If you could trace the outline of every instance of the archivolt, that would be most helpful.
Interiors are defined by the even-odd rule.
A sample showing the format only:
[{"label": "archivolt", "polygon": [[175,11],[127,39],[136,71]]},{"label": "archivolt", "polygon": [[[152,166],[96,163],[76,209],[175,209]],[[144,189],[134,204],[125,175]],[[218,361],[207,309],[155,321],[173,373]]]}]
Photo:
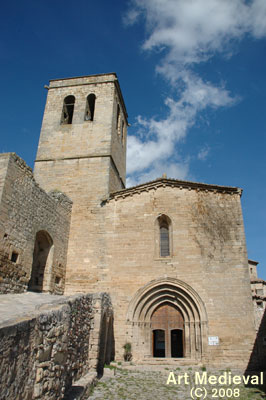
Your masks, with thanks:
[{"label": "archivolt", "polygon": [[139,290],[138,291],[130,303],[128,308],[127,319],[128,322],[137,323],[149,322],[152,314],[156,308],[165,303],[171,304],[179,309],[183,315],[185,322],[194,322],[207,323],[207,316],[204,304],[200,297],[192,287],[180,280],[172,278],[160,278],[162,279],[155,280],[149,283]]}]

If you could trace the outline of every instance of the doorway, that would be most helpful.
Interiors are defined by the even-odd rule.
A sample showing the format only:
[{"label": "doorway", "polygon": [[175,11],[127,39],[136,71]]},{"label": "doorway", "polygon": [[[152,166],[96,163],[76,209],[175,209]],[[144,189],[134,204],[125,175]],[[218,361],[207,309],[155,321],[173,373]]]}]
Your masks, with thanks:
[{"label": "doorway", "polygon": [[41,292],[45,289],[44,288],[45,280],[47,286],[47,273],[49,276],[49,270],[52,265],[53,247],[53,242],[50,236],[47,232],[43,231],[39,231],[36,235],[33,257],[31,276],[28,286],[28,291]]},{"label": "doorway", "polygon": [[164,357],[168,358],[173,357],[175,358],[180,357],[184,357],[184,353],[185,353],[183,341],[184,337],[184,319],[182,314],[173,304],[165,303],[156,308],[151,317],[151,322],[152,344],[153,348],[152,349],[153,357]]},{"label": "doorway", "polygon": [[171,330],[171,357],[178,358],[183,357],[183,330],[179,329],[173,329],[175,330]]},{"label": "doorway", "polygon": [[156,357],[165,357],[165,332],[164,330],[156,329],[158,330],[153,330],[153,356]]}]

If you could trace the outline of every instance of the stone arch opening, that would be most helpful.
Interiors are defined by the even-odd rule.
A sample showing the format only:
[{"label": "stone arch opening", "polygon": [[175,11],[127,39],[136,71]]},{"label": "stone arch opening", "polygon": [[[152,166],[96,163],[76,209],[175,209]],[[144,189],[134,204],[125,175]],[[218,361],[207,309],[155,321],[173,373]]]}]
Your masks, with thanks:
[{"label": "stone arch opening", "polygon": [[86,105],[84,120],[87,121],[93,121],[94,119],[95,104],[96,98],[95,94],[92,93],[87,96]]},{"label": "stone arch opening", "polygon": [[61,124],[72,124],[73,114],[74,114],[75,98],[73,95],[66,96],[63,102],[63,105],[61,117]]},{"label": "stone arch opening", "polygon": [[133,358],[140,359],[154,357],[154,330],[164,330],[165,334],[165,357],[185,357],[196,361],[201,359],[206,354],[207,338],[207,316],[205,306],[197,292],[189,285],[177,279],[170,278],[166,278],[150,282],[136,293],[129,306],[127,317],[127,324],[131,326],[130,330],[133,347]]},{"label": "stone arch opening", "polygon": [[31,277],[28,286],[28,290],[38,292],[49,291],[50,287],[50,283],[52,275],[53,251],[54,250],[53,241],[50,235],[45,231],[39,231],[36,235],[33,256],[33,261],[32,266]]}]

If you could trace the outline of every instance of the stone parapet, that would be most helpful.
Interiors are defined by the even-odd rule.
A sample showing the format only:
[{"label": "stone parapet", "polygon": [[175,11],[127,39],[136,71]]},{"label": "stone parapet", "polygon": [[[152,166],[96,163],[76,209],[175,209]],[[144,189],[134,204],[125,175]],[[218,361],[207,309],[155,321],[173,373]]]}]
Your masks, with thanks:
[{"label": "stone parapet", "polygon": [[[63,399],[66,393],[71,389],[72,383],[89,373],[95,371],[99,365],[94,361],[100,358],[100,343],[102,348],[106,347],[108,335],[112,330],[106,331],[106,327],[102,322],[106,315],[112,316],[112,308],[108,294],[84,294],[70,297],[61,297],[57,300],[53,298],[50,303],[43,304],[36,309],[32,316],[22,316],[0,326],[0,346],[2,350],[0,358],[0,372],[1,376],[0,389],[0,398],[5,400],[26,399],[58,400]],[[105,343],[101,343],[101,338],[104,334],[106,339]],[[104,357],[103,362],[107,361]]]}]

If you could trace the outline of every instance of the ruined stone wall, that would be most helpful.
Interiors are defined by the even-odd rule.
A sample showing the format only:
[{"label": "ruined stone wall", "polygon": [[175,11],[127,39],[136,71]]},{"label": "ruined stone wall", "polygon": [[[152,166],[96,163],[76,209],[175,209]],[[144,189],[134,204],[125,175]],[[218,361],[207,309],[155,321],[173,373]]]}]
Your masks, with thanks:
[{"label": "ruined stone wall", "polygon": [[55,191],[48,194],[36,183],[31,170],[15,153],[7,153],[0,156],[0,181],[2,189],[0,208],[0,292],[2,293],[26,291],[31,275],[36,234],[41,231],[46,232],[51,239],[51,250],[49,264],[44,272],[43,283],[43,290],[59,294],[64,292],[66,260],[72,203],[62,192]]},{"label": "ruined stone wall", "polygon": [[[42,310],[31,317],[25,317],[19,322],[15,321],[7,326],[0,326],[0,346],[1,350],[0,361],[0,398],[7,400],[22,400],[31,399],[56,400],[63,399],[65,394],[71,388],[71,384],[89,371],[97,368],[100,351],[100,338],[105,334],[105,341],[102,347],[107,348],[108,335],[102,332],[103,328],[102,321],[104,317],[110,318],[112,314],[112,309],[109,297],[105,294],[85,294],[55,301],[51,304],[42,306]],[[103,363],[108,359],[108,353],[106,348],[105,357]]]}]

